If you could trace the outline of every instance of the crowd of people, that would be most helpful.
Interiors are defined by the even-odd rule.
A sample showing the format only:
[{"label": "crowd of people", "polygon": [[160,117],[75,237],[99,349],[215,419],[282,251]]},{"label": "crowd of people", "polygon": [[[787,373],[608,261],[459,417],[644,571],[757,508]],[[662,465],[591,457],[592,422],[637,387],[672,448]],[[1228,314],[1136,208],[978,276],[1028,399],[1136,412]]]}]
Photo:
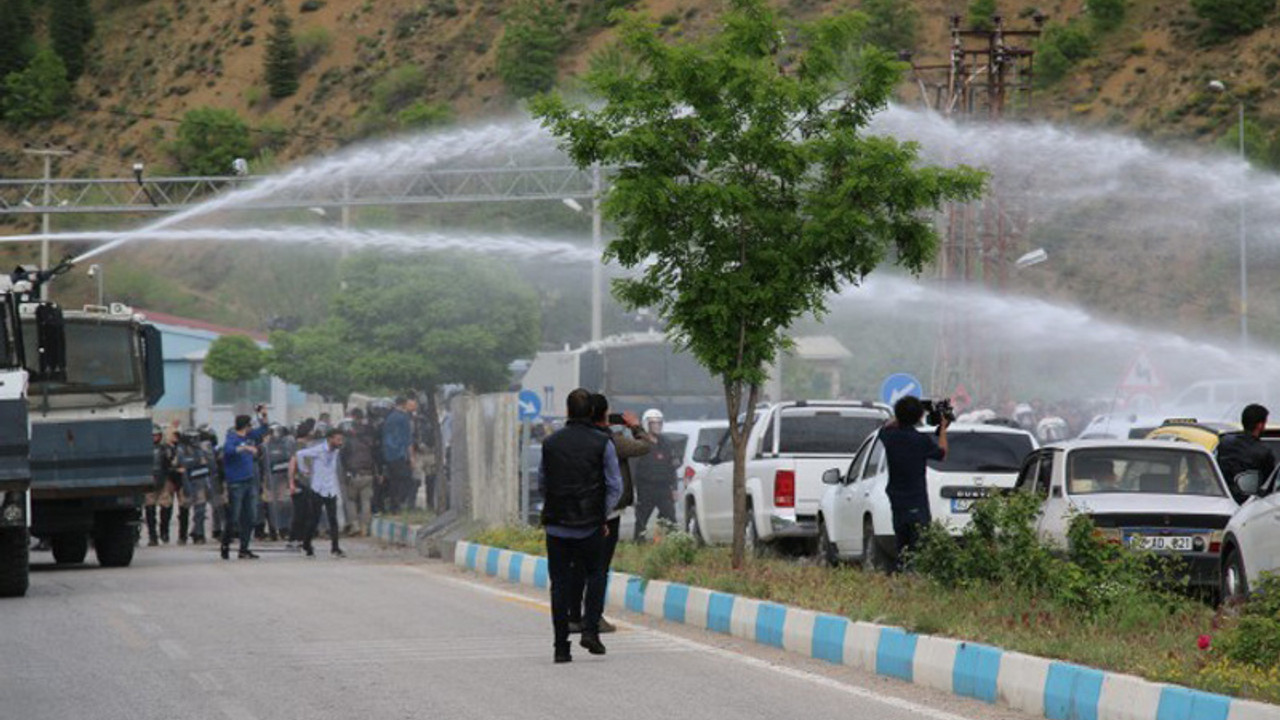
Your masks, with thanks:
[{"label": "crowd of people", "polygon": [[[238,558],[257,559],[251,545],[254,540],[284,541],[287,550],[297,550],[312,558],[322,516],[326,519],[331,555],[342,558],[341,536],[360,537],[368,532],[374,513],[394,513],[415,508],[420,484],[413,471],[420,452],[414,427],[417,404],[413,397],[397,397],[393,407],[368,413],[356,406],[335,424],[327,413],[305,420],[292,428],[270,420],[265,406],[258,405],[254,415],[239,415],[222,440],[208,427],[184,429],[154,425],[153,489],[145,498],[147,545],[169,544],[176,508],[178,544],[204,544],[211,538],[220,542],[221,558],[229,560],[233,543],[238,543]],[[431,501],[432,469],[426,466],[424,476]]]}]

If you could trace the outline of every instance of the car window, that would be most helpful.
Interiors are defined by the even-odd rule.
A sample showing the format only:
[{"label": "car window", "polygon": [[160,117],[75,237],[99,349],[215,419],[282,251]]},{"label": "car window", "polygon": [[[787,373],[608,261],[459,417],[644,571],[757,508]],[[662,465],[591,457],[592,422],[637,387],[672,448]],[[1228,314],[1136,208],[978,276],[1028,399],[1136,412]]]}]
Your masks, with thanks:
[{"label": "car window", "polygon": [[939,461],[929,461],[928,466],[935,470],[947,472],[1018,472],[1026,457],[1035,449],[1030,436],[1022,433],[1000,433],[976,431],[950,434],[948,438],[949,449],[945,458]]},{"label": "car window", "polygon": [[878,415],[871,415],[861,409],[797,407],[784,410],[780,420],[779,439],[779,452],[789,454],[853,454],[867,436],[883,425],[886,417]]},{"label": "car window", "polygon": [[883,444],[876,439],[873,443],[868,461],[861,476],[865,479],[871,478],[875,476],[883,463],[885,452]]},{"label": "car window", "polygon": [[1029,492],[1034,490],[1034,485],[1037,477],[1037,473],[1036,469],[1039,461],[1039,456],[1032,456],[1025,461],[1017,479],[1014,485],[1016,489]]},{"label": "car window", "polygon": [[1225,492],[1212,461],[1208,455],[1171,446],[1170,448],[1104,448],[1077,450],[1070,455],[1068,467],[1068,492],[1073,495],[1102,494],[1155,494],[1224,497]]},{"label": "car window", "polygon": [[734,454],[731,433],[726,430],[721,438],[715,454],[717,461],[722,462],[731,462],[734,458]]},{"label": "car window", "polygon": [[866,459],[870,451],[871,444],[874,440],[874,436],[868,438],[863,442],[854,458],[851,462],[847,472],[844,475],[844,482],[849,483],[856,482],[859,478]]},{"label": "car window", "polygon": [[694,449],[703,446],[714,448],[718,446],[723,436],[727,436],[727,429],[723,428],[703,428],[698,431],[698,438]]},{"label": "car window", "polygon": [[1041,498],[1048,498],[1050,493],[1050,488],[1052,480],[1053,462],[1053,458],[1051,454],[1042,454],[1039,459],[1039,465],[1034,490]]}]

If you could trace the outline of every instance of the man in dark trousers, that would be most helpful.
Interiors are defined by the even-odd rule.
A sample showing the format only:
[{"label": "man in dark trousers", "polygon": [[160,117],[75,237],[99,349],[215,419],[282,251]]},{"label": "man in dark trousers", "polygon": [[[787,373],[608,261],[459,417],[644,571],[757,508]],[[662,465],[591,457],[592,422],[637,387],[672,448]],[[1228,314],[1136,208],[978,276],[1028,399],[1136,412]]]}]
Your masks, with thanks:
[{"label": "man in dark trousers", "polygon": [[234,428],[228,432],[222,453],[226,486],[229,498],[225,525],[221,538],[221,557],[228,560],[232,535],[238,532],[240,544],[238,558],[243,559],[258,559],[257,555],[250,550],[250,542],[254,525],[257,502],[255,460],[259,452],[257,445],[270,431],[265,412],[260,410],[259,428],[251,429],[252,419],[249,415],[236,415]]},{"label": "man in dark trousers", "polygon": [[1276,460],[1273,452],[1260,439],[1268,421],[1269,411],[1262,405],[1250,404],[1243,410],[1241,422],[1243,431],[1228,434],[1223,436],[1216,450],[1217,460],[1232,495],[1238,503],[1243,503],[1250,495],[1239,488],[1236,478],[1244,472],[1257,471],[1259,485],[1267,480],[1275,468]]},{"label": "man in dark trousers", "polygon": [[416,402],[406,396],[400,396],[395,399],[395,406],[385,420],[382,431],[382,446],[384,465],[386,469],[387,497],[388,504],[385,510],[392,514],[398,513],[402,507],[412,510],[414,493],[412,471],[412,427],[411,416],[416,408]]},{"label": "man in dark trousers", "polygon": [[901,399],[894,406],[895,419],[879,432],[879,440],[884,446],[888,468],[887,492],[890,502],[897,547],[897,558],[894,569],[901,570],[910,552],[918,542],[920,530],[930,524],[929,495],[926,479],[927,461],[944,459],[948,448],[947,433],[948,419],[944,416],[938,429],[938,442],[918,431],[917,427],[924,415],[924,407],[919,398],[909,396]]},{"label": "man in dark trousers", "polygon": [[[644,431],[635,415],[629,411],[621,415],[622,426],[615,431],[610,425],[608,399],[602,394],[592,394],[592,424],[611,437],[618,457],[622,480],[622,493],[617,505],[609,512],[605,542],[603,566],[607,575],[615,553],[620,533],[620,521],[622,512],[633,504],[635,495],[629,460],[647,455],[657,442]],[[585,577],[575,565],[573,597],[576,601],[570,612],[570,633],[582,632],[582,603],[585,586]],[[616,632],[616,627],[601,616],[598,632],[605,634]]]},{"label": "man in dark trousers", "polygon": [[557,664],[570,662],[569,622],[571,609],[578,600],[572,596],[574,567],[579,567],[586,578],[585,604],[580,645],[595,655],[604,655],[606,650],[599,637],[599,623],[603,609],[606,585],[604,554],[609,510],[616,506],[622,491],[622,480],[616,450],[610,436],[591,424],[592,404],[590,392],[579,387],[567,395],[567,425],[543,442],[540,474],[543,498],[542,522],[545,528],[554,636],[554,659]]}]

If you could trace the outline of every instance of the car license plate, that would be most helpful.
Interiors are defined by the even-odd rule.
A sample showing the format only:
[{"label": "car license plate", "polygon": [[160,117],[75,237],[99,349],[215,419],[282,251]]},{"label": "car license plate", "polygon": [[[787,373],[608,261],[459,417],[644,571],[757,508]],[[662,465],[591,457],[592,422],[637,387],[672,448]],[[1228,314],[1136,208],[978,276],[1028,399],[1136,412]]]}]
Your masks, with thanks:
[{"label": "car license plate", "polygon": [[[1130,545],[1136,545],[1144,550],[1163,551],[1190,552],[1193,548],[1193,538],[1189,536],[1161,536],[1157,535],[1145,536],[1131,535],[1128,540]],[[1136,542],[1140,539],[1141,543]]]},{"label": "car license plate", "polygon": [[951,498],[951,513],[969,513],[974,502],[974,499],[970,498]]}]

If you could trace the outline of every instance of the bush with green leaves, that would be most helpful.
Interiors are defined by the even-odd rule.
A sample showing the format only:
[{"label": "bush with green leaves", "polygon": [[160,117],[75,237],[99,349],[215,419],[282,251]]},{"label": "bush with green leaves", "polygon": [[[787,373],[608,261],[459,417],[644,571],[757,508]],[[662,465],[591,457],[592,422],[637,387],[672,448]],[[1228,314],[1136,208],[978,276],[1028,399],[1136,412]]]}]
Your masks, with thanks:
[{"label": "bush with green leaves", "polygon": [[449,124],[453,119],[453,109],[449,104],[442,102],[425,102],[420,100],[413,103],[399,112],[396,117],[397,125],[400,129],[414,130],[440,126]]},{"label": "bush with green leaves", "polygon": [[1220,639],[1218,649],[1230,661],[1263,669],[1273,668],[1280,659],[1280,573],[1265,573],[1260,579],[1251,596],[1242,608],[1238,624]]},{"label": "bush with green leaves", "polygon": [[1074,21],[1063,25],[1053,25],[1046,29],[1037,44],[1035,62],[1037,81],[1042,85],[1050,85],[1060,81],[1067,76],[1076,63],[1093,55],[1095,48],[1094,39],[1081,23]]},{"label": "bush with green leaves", "polygon": [[267,359],[266,352],[254,341],[246,335],[223,335],[215,340],[210,346],[203,364],[203,372],[212,379],[227,383],[242,382],[254,379],[262,372]]},{"label": "bush with green leaves", "polygon": [[252,155],[253,147],[250,128],[234,110],[224,108],[202,107],[188,111],[183,117],[178,129],[176,139],[170,147],[171,153],[183,171],[198,175],[229,175],[232,171],[232,162],[237,158],[247,158]]},{"label": "bush with green leaves", "polygon": [[332,35],[328,29],[322,26],[306,28],[298,34],[296,39],[299,71],[304,72],[312,67],[331,50],[333,40]]},{"label": "bush with green leaves", "polygon": [[29,0],[0,0],[0,81],[12,73],[23,71],[34,57],[37,51],[34,20]]},{"label": "bush with green leaves", "polygon": [[1264,26],[1276,7],[1276,0],[1192,0],[1191,4],[1196,14],[1209,23],[1205,34],[1208,39],[1218,41],[1252,33]]},{"label": "bush with green leaves", "polygon": [[271,20],[272,29],[267,39],[267,47],[265,55],[265,73],[270,96],[277,99],[291,96],[298,91],[300,69],[298,48],[292,30],[292,23],[282,5],[277,5]]},{"label": "bush with green leaves", "polygon": [[990,30],[994,28],[993,17],[999,13],[996,0],[971,0],[967,13],[967,19],[971,28],[979,30]]},{"label": "bush with green leaves", "polygon": [[1117,28],[1123,23],[1127,9],[1127,0],[1088,0],[1086,8],[1095,31],[1099,33],[1109,32]]},{"label": "bush with green leaves", "polygon": [[905,50],[914,50],[917,42],[918,13],[913,4],[894,0],[863,0],[860,9],[868,18],[863,40],[893,53]]},{"label": "bush with green leaves", "polygon": [[38,51],[28,67],[23,71],[11,73],[4,79],[2,114],[9,121],[19,125],[55,119],[66,114],[72,104],[73,92],[64,63],[52,48],[46,47]]},{"label": "bush with green leaves", "polygon": [[82,75],[85,69],[86,59],[85,47],[92,37],[94,30],[93,12],[87,0],[54,0],[50,5],[49,34],[54,49],[62,59],[66,67],[68,79],[74,81]]},{"label": "bush with green leaves", "polygon": [[387,72],[371,89],[376,110],[383,114],[395,113],[421,98],[427,92],[428,80],[425,70],[417,65],[401,65]]},{"label": "bush with green leaves", "polygon": [[559,3],[554,0],[519,0],[504,15],[505,32],[499,44],[497,71],[508,91],[516,98],[526,98],[551,90],[557,78],[557,62],[566,40],[564,29],[566,19]]}]

